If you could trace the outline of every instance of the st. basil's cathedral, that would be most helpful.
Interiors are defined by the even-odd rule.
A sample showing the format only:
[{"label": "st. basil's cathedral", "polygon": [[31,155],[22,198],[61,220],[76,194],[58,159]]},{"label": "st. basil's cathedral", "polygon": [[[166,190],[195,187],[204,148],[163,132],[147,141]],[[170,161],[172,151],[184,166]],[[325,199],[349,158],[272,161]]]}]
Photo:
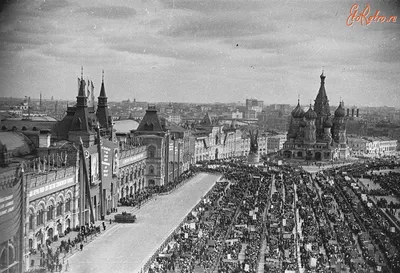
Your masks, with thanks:
[{"label": "st. basil's cathedral", "polygon": [[314,103],[314,107],[310,104],[309,109],[305,112],[301,106],[299,100],[297,107],[292,111],[290,123],[287,136],[287,140],[284,144],[282,154],[285,158],[304,160],[329,161],[332,160],[344,160],[348,158],[349,154],[349,148],[347,142],[345,112],[343,101],[340,101],[338,108],[335,110],[333,119],[331,116],[329,102],[325,88],[325,76],[323,72],[320,76],[321,82],[319,91]]}]

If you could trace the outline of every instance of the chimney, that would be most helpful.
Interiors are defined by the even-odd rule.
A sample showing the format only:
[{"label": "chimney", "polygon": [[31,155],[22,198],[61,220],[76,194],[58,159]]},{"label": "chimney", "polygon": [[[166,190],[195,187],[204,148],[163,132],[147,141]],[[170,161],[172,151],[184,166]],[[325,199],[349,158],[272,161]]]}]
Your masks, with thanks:
[{"label": "chimney", "polygon": [[352,110],[352,117],[354,117],[354,107]]},{"label": "chimney", "polygon": [[49,130],[40,130],[39,137],[39,148],[48,148],[50,145],[50,141],[51,135]]},{"label": "chimney", "polygon": [[356,112],[356,117],[359,117],[359,109],[357,109]]},{"label": "chimney", "polygon": [[347,116],[349,116],[349,109],[347,107]]}]

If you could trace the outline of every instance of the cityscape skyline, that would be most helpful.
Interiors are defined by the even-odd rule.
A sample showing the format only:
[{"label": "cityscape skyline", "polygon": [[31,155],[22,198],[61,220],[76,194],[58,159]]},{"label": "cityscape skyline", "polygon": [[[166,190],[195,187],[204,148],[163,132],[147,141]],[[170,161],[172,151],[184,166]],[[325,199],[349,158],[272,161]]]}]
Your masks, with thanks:
[{"label": "cityscape skyline", "polygon": [[[178,1],[125,1],[114,7],[112,2],[88,1],[80,4],[64,0],[47,2],[13,1],[3,7],[0,18],[0,30],[3,42],[0,47],[0,56],[2,63],[0,70],[2,96],[38,97],[40,92],[48,99],[52,96],[72,101],[77,93],[76,78],[80,76],[80,67],[84,66],[84,78],[92,80],[95,85],[95,98],[100,93],[101,71],[105,69],[105,86],[110,101],[133,100],[154,102],[173,101],[197,103],[230,102],[243,101],[247,98],[255,98],[270,104],[278,103],[295,105],[299,94],[302,106],[315,98],[319,87],[321,70],[325,70],[327,90],[330,106],[338,105],[340,98],[348,105],[379,106],[398,106],[400,101],[398,89],[400,82],[398,75],[400,71],[399,44],[400,33],[399,22],[372,23],[367,26],[355,21],[351,27],[346,25],[353,2],[315,1],[287,3],[275,1],[268,3],[256,1]],[[395,6],[393,1],[375,1],[370,4],[372,16],[378,9],[383,16],[399,16],[399,6]],[[367,1],[357,2],[360,12],[365,8]]]}]

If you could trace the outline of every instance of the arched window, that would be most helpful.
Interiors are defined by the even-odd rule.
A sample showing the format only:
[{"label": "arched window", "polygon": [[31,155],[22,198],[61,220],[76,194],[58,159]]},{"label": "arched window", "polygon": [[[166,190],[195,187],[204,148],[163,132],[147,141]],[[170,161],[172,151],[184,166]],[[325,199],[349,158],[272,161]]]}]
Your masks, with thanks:
[{"label": "arched window", "polygon": [[65,212],[69,212],[71,209],[71,198],[67,198],[66,202],[65,203]]},{"label": "arched window", "polygon": [[33,228],[33,226],[34,222],[33,224],[34,218],[34,216],[32,212],[29,214],[29,230],[32,230]]},{"label": "arched window", "polygon": [[149,146],[148,149],[148,156],[149,158],[153,158],[155,157],[156,147],[154,146]]},{"label": "arched window", "polygon": [[47,213],[47,221],[51,220],[53,219],[54,205],[50,205],[48,208]]},{"label": "arched window", "polygon": [[57,205],[56,212],[56,216],[58,216],[62,215],[63,205],[63,203],[62,202],[58,202]]},{"label": "arched window", "polygon": [[44,223],[44,213],[45,213],[42,207],[38,212],[37,215],[37,226],[43,225]]},{"label": "arched window", "polygon": [[149,174],[153,175],[154,173],[154,168],[155,167],[151,166],[149,168]]}]

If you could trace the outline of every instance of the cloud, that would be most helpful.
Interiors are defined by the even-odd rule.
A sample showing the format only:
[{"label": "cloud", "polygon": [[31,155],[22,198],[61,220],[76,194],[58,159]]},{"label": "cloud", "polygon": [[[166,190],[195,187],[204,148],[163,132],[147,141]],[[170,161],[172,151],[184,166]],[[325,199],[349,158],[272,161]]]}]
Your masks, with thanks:
[{"label": "cloud", "polygon": [[92,16],[107,19],[124,19],[132,17],[136,15],[137,11],[133,8],[122,6],[98,6],[96,7],[87,7],[79,9],[78,12],[84,12]]},{"label": "cloud", "polygon": [[174,17],[172,25],[160,31],[160,34],[175,37],[190,37],[213,38],[223,38],[232,37],[249,36],[261,34],[270,33],[276,30],[275,24],[270,23],[266,23],[255,21],[242,14],[218,14],[212,15],[184,16]]},{"label": "cloud", "polygon": [[48,12],[53,12],[56,10],[62,9],[67,7],[71,4],[66,0],[46,0],[48,1],[43,1],[40,5],[40,10]]},{"label": "cloud", "polygon": [[222,52],[219,52],[212,48],[207,47],[207,45],[200,42],[181,41],[178,43],[175,41],[170,39],[148,35],[143,35],[140,40],[135,37],[127,37],[123,36],[121,37],[113,36],[105,38],[104,41],[105,45],[110,49],[121,52],[145,55],[151,55],[163,58],[170,58],[179,60],[194,61],[203,61],[217,58],[226,55]]},{"label": "cloud", "polygon": [[161,2],[166,9],[178,9],[198,11],[207,13],[219,11],[226,11],[224,12],[233,11],[253,11],[267,6],[269,4],[263,1],[251,0],[161,0]]}]

